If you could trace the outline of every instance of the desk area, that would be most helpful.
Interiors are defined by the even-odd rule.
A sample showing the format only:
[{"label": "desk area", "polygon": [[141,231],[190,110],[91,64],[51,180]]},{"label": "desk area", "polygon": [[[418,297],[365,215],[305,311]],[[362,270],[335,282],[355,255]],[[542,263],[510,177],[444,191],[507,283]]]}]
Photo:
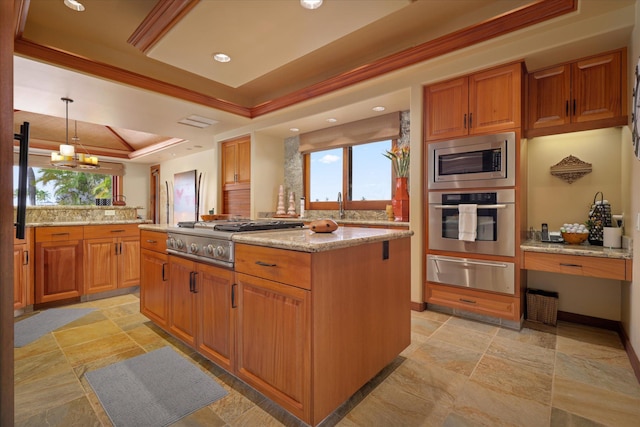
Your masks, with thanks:
[{"label": "desk area", "polygon": [[521,246],[521,264],[523,269],[601,278],[628,281],[632,281],[632,262],[633,254],[629,249],[612,249],[590,245],[572,245],[534,241],[525,241]]}]

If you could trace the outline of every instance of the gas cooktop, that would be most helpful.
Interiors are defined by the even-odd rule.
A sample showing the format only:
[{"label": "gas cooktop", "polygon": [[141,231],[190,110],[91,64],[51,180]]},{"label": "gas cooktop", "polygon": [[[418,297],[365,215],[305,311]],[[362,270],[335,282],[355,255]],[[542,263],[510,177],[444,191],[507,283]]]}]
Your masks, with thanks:
[{"label": "gas cooktop", "polygon": [[300,228],[304,226],[304,222],[298,221],[242,221],[236,222],[219,223],[214,225],[213,229],[218,231],[239,232],[248,231],[271,230],[281,229]]}]

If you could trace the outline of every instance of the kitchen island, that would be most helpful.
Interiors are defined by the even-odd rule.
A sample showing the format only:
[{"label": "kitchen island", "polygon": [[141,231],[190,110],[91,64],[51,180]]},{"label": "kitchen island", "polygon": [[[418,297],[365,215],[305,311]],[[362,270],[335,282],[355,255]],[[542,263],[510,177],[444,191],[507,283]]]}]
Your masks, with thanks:
[{"label": "kitchen island", "polygon": [[[195,283],[183,283],[195,275],[174,273],[174,267],[182,264],[169,262],[169,287],[190,287],[197,291],[189,296],[200,301],[193,305],[198,310],[194,346],[200,353],[217,363],[217,357],[209,357],[218,348],[229,363],[220,365],[308,424],[317,425],[392,361],[410,344],[410,231],[341,227],[333,233],[314,233],[308,229],[239,233],[232,237],[235,248],[235,267],[230,281],[229,269],[217,268],[221,280],[217,280],[209,265],[206,274],[196,275],[208,279]],[[225,302],[203,303],[203,300],[215,294],[229,299]],[[160,231],[158,226],[140,225],[143,231]],[[144,300],[146,285],[143,274],[141,293]],[[171,319],[165,328],[171,332]],[[221,326],[217,328],[212,319],[216,319]]]}]

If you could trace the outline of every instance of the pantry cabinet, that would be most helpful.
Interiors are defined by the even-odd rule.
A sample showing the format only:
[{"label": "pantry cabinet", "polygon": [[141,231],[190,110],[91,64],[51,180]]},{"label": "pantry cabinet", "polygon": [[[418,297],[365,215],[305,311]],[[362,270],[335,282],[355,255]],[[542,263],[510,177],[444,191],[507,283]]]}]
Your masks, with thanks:
[{"label": "pantry cabinet", "polygon": [[521,127],[522,111],[521,107],[523,86],[522,73],[523,64],[518,62],[428,86],[424,90],[426,137],[427,141],[462,137],[470,135],[496,133]]},{"label": "pantry cabinet", "polygon": [[83,270],[83,227],[72,227],[62,226],[60,227],[39,227],[35,229],[36,263],[35,304],[38,304],[78,297],[82,294]]},{"label": "pantry cabinet", "polygon": [[25,239],[20,239],[14,238],[13,260],[14,272],[14,310],[20,309],[33,304],[33,253],[32,249],[33,231],[32,227],[25,229]]},{"label": "pantry cabinet", "polygon": [[250,217],[250,195],[251,173],[251,141],[250,136],[244,136],[233,140],[226,141],[221,144],[222,196],[222,213],[230,214],[234,214],[245,217]]},{"label": "pantry cabinet", "polygon": [[140,279],[140,242],[138,224],[125,224],[123,225],[97,225],[84,227],[84,294],[90,294],[139,285]]},{"label": "pantry cabinet", "polygon": [[169,313],[169,261],[166,252],[166,233],[145,230],[141,230],[140,237],[141,252],[140,255],[140,285],[141,289],[140,296],[140,312],[159,326],[164,329],[168,329]]},{"label": "pantry cabinet", "polygon": [[623,49],[547,68],[529,73],[528,79],[527,126],[526,136],[531,137],[622,125],[627,124],[626,111],[626,50]]}]

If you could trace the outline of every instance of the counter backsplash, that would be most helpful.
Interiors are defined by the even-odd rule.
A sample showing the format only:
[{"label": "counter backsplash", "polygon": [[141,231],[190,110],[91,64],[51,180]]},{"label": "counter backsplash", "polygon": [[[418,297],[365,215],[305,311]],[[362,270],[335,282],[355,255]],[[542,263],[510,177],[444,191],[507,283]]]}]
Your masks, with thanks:
[{"label": "counter backsplash", "polygon": [[[385,211],[377,210],[346,210],[344,220],[379,221],[389,221]],[[305,210],[305,215],[302,219],[312,220],[319,219],[332,219],[336,220],[340,219],[338,210]],[[259,212],[259,218],[274,218],[275,212]]]},{"label": "counter backsplash", "polygon": [[[103,221],[108,222],[138,219],[137,210],[142,207],[116,206],[28,206],[26,212],[26,223],[44,223],[67,222],[98,222]],[[111,211],[114,215],[106,215],[107,211]],[[14,208],[14,221],[16,217],[16,208]]]}]

